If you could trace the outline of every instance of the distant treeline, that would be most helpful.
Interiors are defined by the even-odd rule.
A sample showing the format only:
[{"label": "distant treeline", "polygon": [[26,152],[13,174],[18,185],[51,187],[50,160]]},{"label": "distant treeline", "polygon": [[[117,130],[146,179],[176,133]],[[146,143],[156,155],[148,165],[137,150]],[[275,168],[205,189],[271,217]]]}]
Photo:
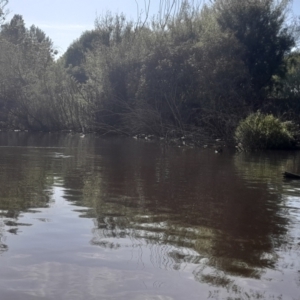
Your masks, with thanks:
[{"label": "distant treeline", "polygon": [[[300,110],[300,57],[296,49],[299,31],[297,21],[293,20],[288,11],[290,0],[215,0],[199,5],[192,1],[161,1],[159,13],[151,19],[145,14],[144,20],[128,21],[124,15],[113,15],[109,13],[95,20],[95,29],[84,33],[72,44],[61,58],[55,59],[56,53],[50,39],[37,27],[26,28],[22,16],[16,15],[6,24],[3,19],[0,35],[0,117],[1,127],[48,131],[60,130],[95,131],[103,133],[133,134],[142,133],[165,135],[175,132],[195,131],[226,138],[230,138],[239,121],[255,110],[265,110],[298,121]],[[2,18],[6,1],[2,0]]]}]

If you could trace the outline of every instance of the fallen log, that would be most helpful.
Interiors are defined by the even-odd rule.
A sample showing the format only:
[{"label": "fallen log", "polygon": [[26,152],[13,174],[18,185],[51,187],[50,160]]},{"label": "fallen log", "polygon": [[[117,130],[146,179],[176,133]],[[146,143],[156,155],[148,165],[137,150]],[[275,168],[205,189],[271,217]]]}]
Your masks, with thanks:
[{"label": "fallen log", "polygon": [[295,174],[290,172],[285,171],[283,174],[283,175],[285,178],[294,179],[300,179],[300,175],[299,174]]}]

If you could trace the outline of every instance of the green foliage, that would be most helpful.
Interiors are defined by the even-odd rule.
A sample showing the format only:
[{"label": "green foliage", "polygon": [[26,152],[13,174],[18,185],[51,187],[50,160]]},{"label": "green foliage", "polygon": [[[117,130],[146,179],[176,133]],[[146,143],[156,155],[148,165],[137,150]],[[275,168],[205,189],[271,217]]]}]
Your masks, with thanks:
[{"label": "green foliage", "polygon": [[[274,83],[273,78],[274,75],[283,76],[285,72],[284,56],[288,53],[295,44],[293,34],[285,23],[287,7],[290,1],[286,0],[275,1],[273,0],[250,0],[246,1],[234,0],[215,0],[212,8],[216,10],[217,19],[223,31],[229,31],[234,34],[243,49],[242,58],[248,70],[257,101],[261,101],[265,95],[264,92],[272,87]],[[261,103],[253,103],[257,105]]]},{"label": "green foliage", "polygon": [[298,51],[294,51],[285,58],[285,62],[287,66],[287,71],[284,78],[281,78],[275,75],[274,80],[275,84],[272,91],[270,95],[270,100],[264,106],[264,111],[272,112],[274,114],[283,116],[285,120],[292,120],[298,124],[300,124],[300,55]]},{"label": "green foliage", "polygon": [[64,55],[64,63],[65,67],[69,69],[68,71],[70,75],[72,75],[77,81],[81,83],[85,83],[88,79],[86,75],[84,70],[83,65],[85,61],[85,56],[88,51],[94,48],[97,42],[103,40],[101,33],[95,30],[90,30],[92,31],[87,31],[82,34],[80,38],[72,43]]},{"label": "green foliage", "polygon": [[284,78],[280,78],[276,77],[277,84],[277,88],[274,93],[277,98],[292,99],[299,99],[300,97],[300,53],[298,52],[293,52],[293,53],[286,57],[286,63],[288,68]]},{"label": "green foliage", "polygon": [[187,0],[181,1],[160,1],[161,12],[148,23],[139,19],[136,23],[126,20],[125,15],[113,15],[109,13],[96,19],[94,30],[88,31],[72,44],[60,60],[54,61],[55,52],[50,39],[39,29],[34,26],[26,29],[22,16],[16,15],[10,22],[3,25],[0,34],[0,122],[38,130],[81,129],[131,134],[136,133],[152,133],[164,135],[177,130],[182,132],[194,128],[202,128],[211,135],[230,139],[240,119],[245,117],[254,108],[261,107],[267,91],[274,85],[275,78],[279,78],[286,71],[284,57],[294,44],[293,35],[285,26],[285,11],[288,0],[251,0],[247,1],[227,0],[216,0],[201,6]]},{"label": "green foliage", "polygon": [[78,85],[74,78],[69,75],[64,67],[62,62],[58,62],[47,67],[41,79],[32,84],[28,88],[27,93],[29,105],[28,104],[29,116],[28,121],[31,127],[32,128],[46,131],[66,129],[75,129],[81,131],[83,127],[86,127],[87,108],[87,104],[85,100],[82,96]]},{"label": "green foliage", "polygon": [[[114,17],[109,14],[97,20],[96,31],[107,38],[94,45],[86,54],[84,67],[91,101],[98,107],[98,118],[99,123],[135,131],[159,131],[163,134],[164,129],[175,127],[181,129],[191,126],[203,126],[211,133],[221,136],[230,136],[237,125],[238,120],[246,114],[249,105],[257,106],[257,101],[253,102],[253,98],[260,101],[265,92],[272,84],[273,75],[281,73],[283,56],[293,45],[292,37],[283,26],[285,3],[276,5],[270,0],[252,0],[248,3],[242,1],[216,0],[212,5],[200,7],[190,5],[188,1],[183,1],[181,7],[174,12],[170,11],[157,17],[149,26],[145,24],[140,27],[126,21],[123,15]],[[138,124],[137,120],[144,120]],[[242,21],[246,20],[246,26]]]},{"label": "green foliage", "polygon": [[[182,130],[189,125],[209,125],[212,130],[223,130],[226,122],[225,114],[233,114],[243,111],[247,92],[251,89],[247,73],[242,61],[239,57],[240,49],[233,35],[221,32],[217,23],[210,10],[206,8],[200,11],[184,4],[174,17],[165,21],[168,29],[163,31],[160,26],[152,24],[152,28],[144,26],[136,27],[121,16],[113,18],[109,15],[98,21],[97,31],[109,33],[108,42],[104,44],[99,44],[86,55],[85,71],[88,78],[87,86],[89,90],[89,96],[98,107],[98,118],[100,124],[107,123],[117,125],[132,131],[150,131],[161,134],[174,127]],[[236,124],[232,122],[229,127],[233,128]],[[216,115],[223,115],[216,121]]]},{"label": "green foliage", "polygon": [[295,142],[293,128],[290,123],[281,121],[277,118],[272,115],[265,115],[259,112],[251,114],[245,119],[240,122],[236,130],[235,135],[237,142],[241,143],[244,149],[250,150],[261,149],[290,149],[295,147]]},{"label": "green foliage", "polygon": [[10,22],[2,26],[2,30],[0,34],[0,58],[1,62],[0,77],[0,104],[2,116],[2,122],[9,123],[13,126],[26,128],[30,128],[32,124],[31,120],[37,119],[39,114],[36,114],[38,104],[31,97],[33,88],[43,77],[48,66],[53,64],[53,59],[54,53],[51,40],[38,28],[33,26],[26,30],[22,16],[16,14]]}]

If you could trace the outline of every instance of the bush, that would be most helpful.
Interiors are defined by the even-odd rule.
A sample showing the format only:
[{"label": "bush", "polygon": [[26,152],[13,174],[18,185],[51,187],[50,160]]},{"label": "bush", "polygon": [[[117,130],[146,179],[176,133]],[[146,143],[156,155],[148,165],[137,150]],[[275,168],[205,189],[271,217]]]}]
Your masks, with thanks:
[{"label": "bush", "polygon": [[242,144],[242,146],[245,150],[268,149],[290,149],[294,148],[296,143],[292,126],[290,126],[290,122],[282,122],[277,118],[270,114],[269,115],[265,115],[260,112],[250,114],[245,120],[241,120],[235,132],[235,137],[236,141]]}]

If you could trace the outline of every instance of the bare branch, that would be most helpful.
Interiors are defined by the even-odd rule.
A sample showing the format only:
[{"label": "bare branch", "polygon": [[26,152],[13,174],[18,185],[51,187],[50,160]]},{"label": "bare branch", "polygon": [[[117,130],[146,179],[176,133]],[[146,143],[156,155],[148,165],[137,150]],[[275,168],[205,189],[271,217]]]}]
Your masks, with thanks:
[{"label": "bare branch", "polygon": [[8,0],[0,0],[0,24],[1,24],[5,21],[6,17],[10,12],[6,7],[8,4]]}]

